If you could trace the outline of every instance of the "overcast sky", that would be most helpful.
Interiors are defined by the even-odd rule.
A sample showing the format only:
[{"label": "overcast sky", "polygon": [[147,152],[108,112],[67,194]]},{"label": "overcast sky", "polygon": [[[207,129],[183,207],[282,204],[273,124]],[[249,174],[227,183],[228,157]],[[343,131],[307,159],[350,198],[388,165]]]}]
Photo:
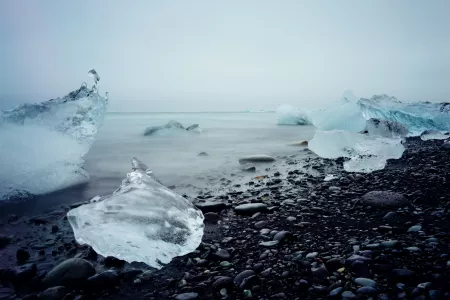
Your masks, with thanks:
[{"label": "overcast sky", "polygon": [[135,0],[131,1],[99,0],[74,1],[48,0],[1,0],[0,5],[0,109],[6,109],[23,102],[37,102],[64,95],[77,88],[84,81],[88,80],[87,72],[94,67],[101,77],[100,92],[110,92],[110,111],[210,111],[254,109],[275,109],[277,105],[285,103],[311,108],[339,99],[344,90],[351,89],[361,96],[385,93],[406,101],[450,101],[450,1],[397,0],[349,1],[298,1],[249,1],[187,1],[181,0],[163,1]]}]

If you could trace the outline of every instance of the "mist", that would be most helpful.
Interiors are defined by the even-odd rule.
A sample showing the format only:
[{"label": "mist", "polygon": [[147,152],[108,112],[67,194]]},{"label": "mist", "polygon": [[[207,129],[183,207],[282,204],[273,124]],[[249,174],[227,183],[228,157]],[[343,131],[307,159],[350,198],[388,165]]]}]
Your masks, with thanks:
[{"label": "mist", "polygon": [[450,2],[446,1],[290,1],[277,2],[269,1],[159,1],[71,1],[0,1],[0,109],[9,109],[21,103],[42,101],[65,95],[89,79],[86,72],[95,67],[101,78],[99,90],[110,93],[110,111],[174,112],[183,111],[241,111],[245,109],[257,109],[274,110],[279,104],[288,103],[298,107],[313,108],[323,106],[339,98],[346,89],[353,89],[359,96],[369,97],[374,94],[386,93],[405,101],[449,101],[450,85]]}]

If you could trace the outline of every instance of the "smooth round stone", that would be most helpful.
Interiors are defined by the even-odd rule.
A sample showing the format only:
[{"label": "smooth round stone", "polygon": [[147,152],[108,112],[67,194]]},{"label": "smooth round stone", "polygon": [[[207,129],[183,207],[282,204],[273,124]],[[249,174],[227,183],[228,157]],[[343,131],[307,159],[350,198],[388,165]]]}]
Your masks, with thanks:
[{"label": "smooth round stone", "polygon": [[411,227],[408,229],[408,232],[417,232],[421,230],[423,228],[419,225],[415,225]]},{"label": "smooth round stone", "polygon": [[288,231],[281,231],[276,234],[275,235],[273,238],[274,241],[278,241],[281,242],[287,239],[288,239],[293,235]]},{"label": "smooth round stone", "polygon": [[290,222],[296,221],[296,217],[290,216],[289,217],[288,216],[286,220]]},{"label": "smooth round stone", "polygon": [[343,299],[355,299],[356,297],[356,296],[353,292],[349,291],[344,291],[341,296],[342,296]]},{"label": "smooth round stone", "polygon": [[191,300],[198,299],[199,294],[192,292],[188,293],[179,294],[175,296],[175,300]]},{"label": "smooth round stone", "polygon": [[385,241],[381,242],[381,246],[385,248],[391,248],[395,247],[398,243],[398,241],[396,240],[387,240],[389,241]]},{"label": "smooth round stone", "polygon": [[317,257],[318,253],[319,252],[311,252],[313,253],[308,253],[306,256],[307,259],[312,258],[313,258]]},{"label": "smooth round stone", "polygon": [[376,282],[374,280],[367,278],[357,278],[353,281],[358,285],[363,286],[374,287],[376,286]]},{"label": "smooth round stone", "polygon": [[397,207],[401,207],[406,206],[410,203],[402,194],[388,191],[372,191],[365,194],[362,198],[362,203],[374,207],[380,208]]},{"label": "smooth round stone", "polygon": [[377,290],[375,288],[367,286],[364,286],[356,290],[357,294],[364,295],[372,295],[376,294]]},{"label": "smooth round stone", "polygon": [[267,211],[267,207],[265,204],[261,203],[250,203],[248,204],[242,204],[235,207],[235,212],[238,214],[244,214],[251,215],[258,212],[262,212]]},{"label": "smooth round stone", "polygon": [[342,294],[343,287],[338,287],[334,289],[329,293],[329,297],[337,297],[341,292]]},{"label": "smooth round stone", "polygon": [[272,247],[276,247],[279,243],[279,241],[268,241],[266,242],[262,242],[258,244],[261,246],[270,248]]},{"label": "smooth round stone", "polygon": [[405,248],[409,251],[414,252],[419,252],[421,251],[420,248],[413,246],[411,247],[409,247]]}]

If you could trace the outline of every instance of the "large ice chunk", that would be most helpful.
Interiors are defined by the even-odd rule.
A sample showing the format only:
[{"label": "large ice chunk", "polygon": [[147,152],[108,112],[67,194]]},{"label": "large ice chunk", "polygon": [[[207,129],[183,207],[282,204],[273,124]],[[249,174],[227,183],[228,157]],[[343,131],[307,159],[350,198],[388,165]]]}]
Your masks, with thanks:
[{"label": "large ice chunk", "polygon": [[82,168],[85,156],[88,152],[101,125],[107,108],[107,98],[99,95],[96,88],[88,89],[85,84],[80,88],[63,97],[40,103],[22,105],[13,110],[0,112],[0,201],[24,195],[34,195],[46,193],[84,182],[88,179],[88,175]]},{"label": "large ice chunk", "polygon": [[91,203],[74,209],[68,212],[68,219],[73,229],[76,240],[80,243],[92,246],[94,250],[104,256],[113,256],[128,262],[143,262],[155,268],[160,268],[165,264],[169,263],[173,257],[187,254],[195,250],[202,240],[204,226],[202,213],[186,199],[159,183],[149,169],[137,159],[133,159],[133,170],[122,183],[121,187],[111,195],[103,198],[96,197]]},{"label": "large ice chunk", "polygon": [[403,137],[407,136],[408,132],[408,127],[405,125],[397,122],[386,120],[381,120],[372,118],[367,121],[366,129],[369,135],[374,136],[379,136],[391,138],[396,137]]},{"label": "large ice chunk", "polygon": [[414,135],[418,135],[425,130],[430,129],[441,131],[449,131],[450,127],[450,103],[433,103],[429,102],[409,103],[403,103],[395,98],[385,95],[377,95],[368,99],[362,98],[357,102],[363,114],[366,119],[374,118],[393,121],[407,125],[410,132]]},{"label": "large ice chunk", "polygon": [[310,117],[314,126],[318,129],[323,130],[346,130],[352,132],[360,132],[364,130],[366,126],[366,120],[363,116],[357,103],[344,97],[339,101],[338,101],[329,107],[325,109],[316,110],[310,113]]},{"label": "large ice chunk", "polygon": [[304,110],[301,110],[297,108],[290,105],[284,104],[278,107],[276,111],[277,117],[277,124],[280,125],[307,125],[311,124],[311,122],[308,116],[308,112]]},{"label": "large ice chunk", "polygon": [[397,159],[401,157],[404,151],[404,147],[400,138],[387,138],[379,136],[372,136],[340,130],[323,131],[317,130],[313,138],[309,143],[309,149],[321,157],[333,159],[340,157],[346,157],[350,159],[344,163],[344,169],[349,172],[370,172],[384,168],[388,159]]}]

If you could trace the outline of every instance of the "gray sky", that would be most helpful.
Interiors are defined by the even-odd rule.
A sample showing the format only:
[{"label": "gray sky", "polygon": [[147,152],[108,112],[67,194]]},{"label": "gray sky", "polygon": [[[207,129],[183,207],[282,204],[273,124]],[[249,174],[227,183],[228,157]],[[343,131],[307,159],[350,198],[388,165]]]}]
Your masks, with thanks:
[{"label": "gray sky", "polygon": [[0,109],[7,109],[21,102],[34,102],[65,95],[86,80],[88,70],[95,68],[101,77],[100,90],[110,92],[110,111],[210,111],[254,109],[275,109],[277,105],[287,103],[301,107],[317,107],[339,98],[344,90],[353,88],[359,96],[387,93],[405,101],[450,101],[450,1],[397,0],[337,1],[286,1],[247,0],[243,1],[186,1],[182,0],[162,1],[137,0],[129,1],[101,0],[92,1],[30,0],[1,0],[0,5]]}]

